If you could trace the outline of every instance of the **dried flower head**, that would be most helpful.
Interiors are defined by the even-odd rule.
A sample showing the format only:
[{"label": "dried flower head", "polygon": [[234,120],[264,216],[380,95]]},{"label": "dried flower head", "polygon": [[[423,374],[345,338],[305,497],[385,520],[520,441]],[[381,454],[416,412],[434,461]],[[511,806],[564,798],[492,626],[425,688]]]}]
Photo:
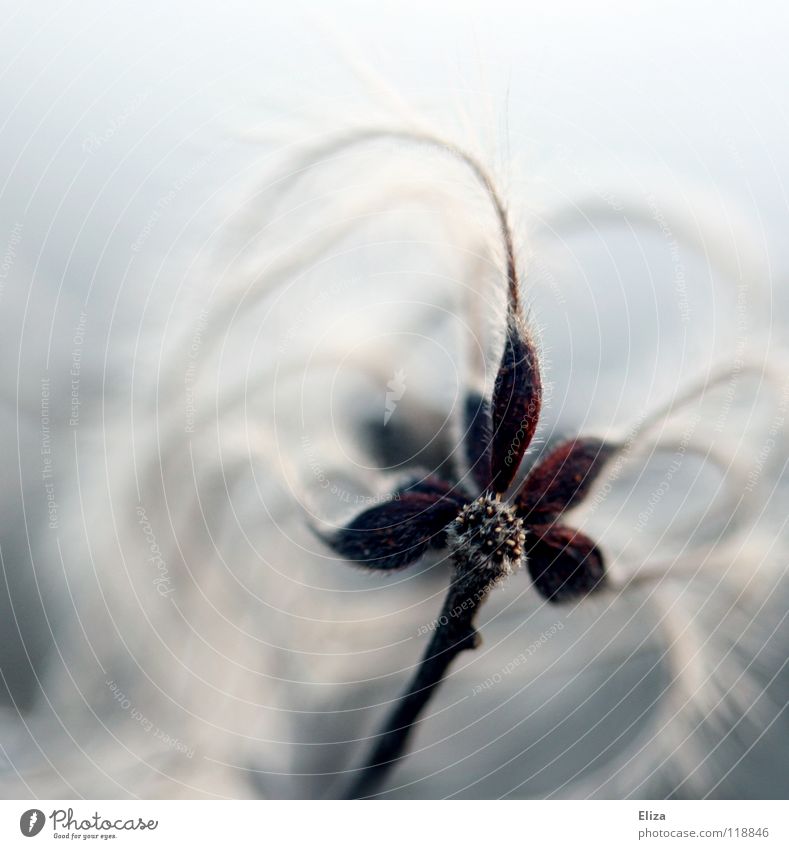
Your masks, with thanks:
[{"label": "dried flower head", "polygon": [[508,300],[504,346],[490,398],[470,391],[463,406],[464,455],[468,474],[449,479],[436,473],[418,476],[385,501],[356,515],[346,526],[321,536],[333,551],[350,561],[373,570],[397,570],[415,563],[430,549],[446,549],[455,570],[439,622],[414,679],[395,710],[349,795],[356,797],[373,793],[388,769],[403,753],[411,726],[458,652],[479,644],[473,618],[495,584],[525,566],[537,591],[551,603],[576,599],[600,588],[605,580],[605,564],[599,548],[589,537],[562,523],[563,514],[583,499],[615,448],[597,439],[577,437],[556,447],[532,469],[516,492],[510,492],[523,458],[534,437],[539,422],[542,400],[542,384],[537,350],[521,311],[513,243],[505,210],[486,172],[467,154],[451,149],[479,178],[494,203],[504,241],[507,264]]}]

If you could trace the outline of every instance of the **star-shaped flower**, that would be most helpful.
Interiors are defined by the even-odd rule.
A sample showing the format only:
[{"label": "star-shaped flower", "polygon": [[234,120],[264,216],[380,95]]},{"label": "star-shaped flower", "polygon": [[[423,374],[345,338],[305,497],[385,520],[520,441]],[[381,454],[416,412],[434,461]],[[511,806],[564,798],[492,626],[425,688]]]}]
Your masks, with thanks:
[{"label": "star-shaped flower", "polygon": [[512,307],[508,312],[506,342],[490,399],[471,392],[464,405],[464,452],[469,474],[459,481],[450,481],[431,473],[394,492],[391,498],[356,515],[348,524],[323,538],[343,558],[373,569],[394,570],[413,564],[429,549],[449,549],[459,575],[486,571],[492,584],[525,563],[537,591],[552,603],[578,598],[602,586],[606,572],[602,554],[591,538],[561,523],[562,514],[584,498],[614,448],[595,438],[578,438],[555,446],[529,473],[519,491],[506,498],[523,457],[534,436],[541,410],[542,388],[538,360],[525,325]]},{"label": "star-shaped flower", "polygon": [[[382,139],[428,146],[467,168],[489,199],[502,242],[507,298],[507,319],[504,349],[490,398],[470,392],[463,407],[465,474],[452,480],[435,473],[421,476],[392,494],[389,500],[358,513],[346,526],[320,536],[342,557],[372,569],[395,570],[412,564],[432,548],[447,550],[454,570],[442,608],[423,656],[406,690],[394,706],[366,761],[347,789],[349,799],[374,795],[389,771],[403,756],[416,721],[460,652],[477,647],[480,638],[474,623],[482,605],[498,581],[525,565],[538,592],[551,602],[578,598],[601,587],[606,577],[602,553],[591,539],[561,522],[564,513],[584,499],[607,460],[622,447],[582,437],[558,445],[530,471],[518,492],[510,492],[525,453],[533,439],[541,413],[542,387],[538,360],[520,308],[520,285],[515,245],[506,205],[486,167],[474,155],[421,129],[371,129],[331,142],[322,152]],[[404,385],[402,381],[387,394],[385,426]]]}]

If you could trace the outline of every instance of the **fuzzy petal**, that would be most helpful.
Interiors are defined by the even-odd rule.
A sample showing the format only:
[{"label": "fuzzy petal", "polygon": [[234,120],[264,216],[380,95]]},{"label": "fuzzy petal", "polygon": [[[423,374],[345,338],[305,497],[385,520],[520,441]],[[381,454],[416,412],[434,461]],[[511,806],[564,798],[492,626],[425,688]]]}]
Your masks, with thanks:
[{"label": "fuzzy petal", "polygon": [[445,543],[444,529],[457,515],[465,500],[448,485],[436,477],[428,477],[393,495],[391,499],[361,512],[345,527],[321,537],[335,552],[345,558],[373,569],[395,569],[405,567],[420,558],[429,547],[442,547]]},{"label": "fuzzy petal", "polygon": [[486,490],[491,484],[492,421],[490,403],[478,393],[472,392],[466,398],[464,408],[464,423],[465,431],[464,446],[466,460],[471,477],[480,492]]},{"label": "fuzzy petal", "polygon": [[522,458],[533,438],[539,418],[542,398],[542,385],[536,352],[524,325],[514,316],[510,316],[503,355],[495,382],[492,400],[493,437],[492,446],[492,487],[495,492],[503,493],[510,485],[516,474]]},{"label": "fuzzy petal", "polygon": [[535,587],[542,596],[554,604],[582,597],[602,587],[605,579],[605,570],[603,556],[591,539],[579,532],[564,526],[534,526],[526,544],[528,569]]},{"label": "fuzzy petal", "polygon": [[530,472],[516,500],[516,508],[527,523],[545,524],[563,512],[578,504],[586,495],[604,466],[617,450],[617,446],[593,438],[581,438],[563,443],[556,448]]}]

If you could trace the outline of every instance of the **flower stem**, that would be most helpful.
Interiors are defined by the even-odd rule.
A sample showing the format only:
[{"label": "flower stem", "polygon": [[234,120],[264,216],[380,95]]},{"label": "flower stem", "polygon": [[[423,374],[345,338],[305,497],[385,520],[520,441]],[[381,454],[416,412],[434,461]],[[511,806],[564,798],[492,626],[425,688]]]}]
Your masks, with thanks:
[{"label": "flower stem", "polygon": [[352,782],[346,797],[356,799],[374,795],[381,786],[388,773],[403,756],[416,721],[445,675],[456,656],[465,650],[476,648],[481,642],[474,624],[476,613],[494,585],[504,575],[495,570],[472,568],[467,564],[457,564],[457,572],[445,599],[441,614],[437,620],[435,629],[415,675],[389,717],[366,764]]}]

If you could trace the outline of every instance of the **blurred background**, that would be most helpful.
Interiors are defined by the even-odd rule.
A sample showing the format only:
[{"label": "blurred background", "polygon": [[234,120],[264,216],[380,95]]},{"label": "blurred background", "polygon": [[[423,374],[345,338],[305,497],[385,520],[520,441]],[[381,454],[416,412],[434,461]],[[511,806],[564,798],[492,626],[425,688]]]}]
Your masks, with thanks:
[{"label": "blurred background", "polygon": [[457,408],[468,385],[489,384],[501,343],[501,258],[493,213],[470,173],[434,146],[371,136],[371,129],[429,133],[471,152],[492,174],[512,214],[530,317],[539,339],[549,398],[530,463],[551,440],[580,432],[623,438],[630,448],[574,521],[601,541],[613,579],[611,592],[569,607],[546,606],[519,574],[497,592],[482,615],[483,648],[460,659],[417,731],[411,756],[393,771],[385,797],[782,797],[787,794],[786,461],[786,322],[789,315],[787,13],[779,4],[581,3],[175,3],[164,6],[42,3],[4,6],[0,70],[0,346],[0,427],[6,482],[0,501],[0,793],[10,797],[331,797],[341,793],[420,655],[448,581],[447,563],[434,559],[392,576],[365,574],[330,556],[309,531],[310,522],[341,522],[407,469],[445,466],[457,452]]}]

